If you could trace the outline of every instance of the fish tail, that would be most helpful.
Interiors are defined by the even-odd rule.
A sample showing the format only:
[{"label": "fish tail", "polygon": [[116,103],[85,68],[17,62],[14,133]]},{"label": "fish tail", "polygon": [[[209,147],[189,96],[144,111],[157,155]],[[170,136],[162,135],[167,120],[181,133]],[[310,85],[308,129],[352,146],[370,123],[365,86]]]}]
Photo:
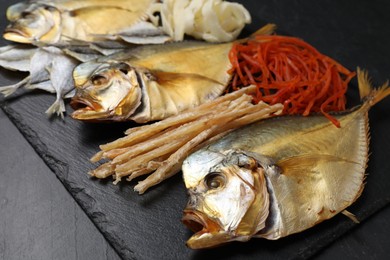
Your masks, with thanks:
[{"label": "fish tail", "polygon": [[4,97],[7,97],[13,94],[18,88],[19,87],[15,85],[11,85],[9,86],[5,86],[0,88],[0,93],[4,95]]},{"label": "fish tail", "polygon": [[364,102],[363,107],[367,108],[367,110],[385,98],[389,95],[390,95],[390,90],[389,83],[388,81],[384,83],[381,87],[377,88],[372,88],[372,84],[367,72],[358,68],[357,69],[357,74],[359,90],[360,98],[365,101]]},{"label": "fish tail", "polygon": [[67,110],[65,110],[65,106],[64,102],[62,98],[59,98],[47,109],[45,113],[49,116],[51,116],[55,114],[58,116],[61,116],[62,120],[64,117],[63,113]]},{"label": "fish tail", "polygon": [[276,24],[269,23],[262,27],[258,30],[252,34],[251,34],[250,38],[254,37],[258,35],[270,35],[274,33],[277,27]]},{"label": "fish tail", "polygon": [[277,27],[276,24],[269,23],[262,27],[258,30],[256,31],[247,38],[235,40],[237,41],[234,42],[239,43],[244,43],[248,41],[248,39],[253,39],[257,37],[255,36],[264,35],[270,35],[274,33]]},{"label": "fish tail", "polygon": [[24,86],[28,85],[29,79],[30,81],[30,76],[27,76],[26,78],[19,82],[15,84],[7,86],[0,87],[0,93],[4,95],[4,97],[7,97],[11,95],[18,89]]}]

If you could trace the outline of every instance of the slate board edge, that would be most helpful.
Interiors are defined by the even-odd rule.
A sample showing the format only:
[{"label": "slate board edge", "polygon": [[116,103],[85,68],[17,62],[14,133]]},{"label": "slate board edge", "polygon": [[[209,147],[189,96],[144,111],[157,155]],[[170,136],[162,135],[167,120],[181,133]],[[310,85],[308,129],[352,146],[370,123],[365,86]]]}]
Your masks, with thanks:
[{"label": "slate board edge", "polygon": [[[105,215],[96,204],[94,198],[87,194],[83,187],[78,187],[76,183],[70,182],[64,178],[67,174],[69,168],[67,164],[56,158],[49,153],[46,146],[37,136],[34,130],[24,123],[18,112],[7,106],[7,101],[0,102],[0,107],[11,121],[17,128],[49,168],[56,176],[75,200],[78,205],[83,209],[94,224],[122,259],[137,259],[134,252],[127,247],[126,243],[109,231],[110,224],[106,219]],[[332,231],[333,235],[319,236],[317,240],[310,243],[309,246],[297,253],[298,254],[290,259],[307,259],[315,255],[339,238],[353,230],[358,225],[348,221],[341,221]],[[389,202],[387,201],[383,202],[379,202],[365,209],[361,217],[363,221],[374,215],[385,207]]]},{"label": "slate board edge", "polygon": [[66,176],[69,169],[68,165],[50,154],[46,146],[37,136],[34,130],[33,130],[23,122],[22,117],[16,111],[9,107],[7,105],[6,101],[0,103],[0,107],[11,121],[17,128],[38,155],[61,182],[77,203],[92,221],[93,223],[104,236],[108,242],[114,249],[122,259],[136,259],[135,254],[125,246],[120,246],[126,244],[108,230],[110,225],[106,218],[105,214],[97,207],[94,199],[85,192],[83,187],[77,187],[77,184],[68,182],[63,176]]}]

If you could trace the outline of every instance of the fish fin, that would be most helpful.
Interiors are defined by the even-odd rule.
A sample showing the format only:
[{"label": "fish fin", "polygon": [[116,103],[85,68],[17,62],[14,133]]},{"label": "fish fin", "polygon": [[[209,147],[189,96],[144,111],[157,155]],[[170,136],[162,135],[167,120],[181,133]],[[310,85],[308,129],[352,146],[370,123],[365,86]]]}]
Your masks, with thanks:
[{"label": "fish fin", "polygon": [[259,35],[270,35],[274,33],[277,27],[276,24],[269,23],[262,27],[258,30],[252,34],[251,33],[250,38]]},{"label": "fish fin", "polygon": [[15,84],[7,86],[0,87],[0,93],[4,95],[4,97],[7,97],[11,95],[18,89],[21,87],[27,86],[30,80],[30,76],[28,76],[19,82]]},{"label": "fish fin", "polygon": [[63,98],[66,99],[71,98],[75,95],[76,91],[77,90],[73,89],[71,90],[67,93],[65,94]]},{"label": "fish fin", "polygon": [[179,107],[185,105],[179,100],[189,100],[189,96],[191,96],[193,100],[189,104],[196,104],[203,103],[209,100],[212,100],[221,95],[225,89],[225,85],[212,78],[202,75],[194,73],[180,73],[157,71],[152,71],[152,75],[156,76],[156,81],[160,87],[160,91],[163,91],[170,96],[170,99]]},{"label": "fish fin", "polygon": [[[101,46],[101,43],[96,43],[94,42],[89,45],[90,49],[93,50],[97,51],[102,57],[104,56],[108,56],[112,55],[116,53],[122,52],[126,49],[125,45],[117,44],[120,41],[106,41],[104,45],[105,46]],[[126,48],[130,48],[130,44],[129,43],[125,43],[128,44]]]},{"label": "fish fin", "polygon": [[38,89],[51,93],[56,93],[56,91],[52,84],[50,80],[48,80],[37,83],[25,85],[27,86],[24,88],[32,90],[33,89]]},{"label": "fish fin", "polygon": [[368,75],[367,71],[363,70],[361,70],[358,66],[357,71],[357,77],[359,90],[359,94],[361,99],[362,100],[369,95],[372,90],[372,87],[371,80]]},{"label": "fish fin", "polygon": [[390,91],[389,82],[385,82],[382,86],[376,89],[372,87],[371,81],[366,70],[361,70],[358,66],[357,70],[357,74],[359,90],[360,96],[362,100],[366,100],[365,101],[362,107],[368,109],[376,104],[389,95],[390,95]]},{"label": "fish fin", "polygon": [[[151,113],[150,117],[154,120],[162,119],[169,115],[177,114],[179,112],[214,99],[221,95],[225,89],[227,87],[215,79],[210,78],[205,75],[194,73],[182,73],[159,71],[153,70],[148,73],[142,73],[145,82],[144,87],[146,93],[143,98],[148,100],[143,104],[148,104]],[[132,120],[141,120],[138,113],[137,115],[137,119]]]},{"label": "fish fin", "polygon": [[341,213],[352,220],[354,223],[358,224],[361,222],[356,218],[355,214],[352,213],[346,210],[343,210]]},{"label": "fish fin", "polygon": [[284,175],[290,175],[301,174],[308,171],[318,165],[318,163],[326,161],[327,162],[346,162],[354,164],[357,163],[337,156],[326,154],[303,154],[305,155],[294,156],[281,160],[276,163],[281,169],[281,173]]},{"label": "fish fin", "polygon": [[61,99],[57,99],[45,112],[48,116],[51,116],[55,114],[63,119],[64,119],[65,106],[63,99],[59,98]]},{"label": "fish fin", "polygon": [[127,43],[132,44],[161,44],[172,40],[172,38],[164,32],[161,28],[156,26],[149,22],[144,21],[140,21],[134,25],[124,29],[120,32],[116,34],[104,34],[100,35],[96,34],[91,34],[98,39],[100,38],[104,40],[115,41],[119,39]]},{"label": "fish fin", "polygon": [[234,42],[240,43],[247,42],[249,38],[250,39],[257,37],[255,36],[264,35],[272,35],[275,31],[277,27],[275,24],[269,23],[271,24],[266,24],[266,25],[262,27],[258,30],[251,34],[248,38],[240,39],[239,39]]},{"label": "fish fin", "polygon": [[163,34],[159,35],[147,36],[140,36],[136,35],[134,36],[130,35],[126,35],[118,34],[118,37],[122,40],[130,44],[139,44],[137,45],[146,44],[163,44],[167,42],[171,41],[171,37]]},{"label": "fish fin", "polygon": [[80,62],[85,62],[96,59],[101,57],[103,56],[99,53],[87,53],[77,52],[77,50],[67,49],[65,49],[63,50],[65,54],[75,59]]}]

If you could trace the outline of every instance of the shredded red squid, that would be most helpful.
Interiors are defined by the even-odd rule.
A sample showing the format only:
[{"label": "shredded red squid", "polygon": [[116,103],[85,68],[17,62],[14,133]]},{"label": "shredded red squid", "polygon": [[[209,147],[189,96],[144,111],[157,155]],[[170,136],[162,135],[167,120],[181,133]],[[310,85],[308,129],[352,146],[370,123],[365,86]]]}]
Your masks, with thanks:
[{"label": "shredded red squid", "polygon": [[294,37],[271,35],[258,35],[243,43],[235,43],[228,55],[233,68],[228,72],[234,76],[228,89],[229,92],[254,83],[257,87],[257,92],[253,101],[257,103],[263,101],[271,105],[278,103],[284,103],[283,114],[300,114],[306,116],[313,112],[320,112],[340,128],[339,122],[327,112],[345,110],[346,100],[345,95],[349,82],[357,74],[347,69],[334,60],[322,54],[306,42]]}]

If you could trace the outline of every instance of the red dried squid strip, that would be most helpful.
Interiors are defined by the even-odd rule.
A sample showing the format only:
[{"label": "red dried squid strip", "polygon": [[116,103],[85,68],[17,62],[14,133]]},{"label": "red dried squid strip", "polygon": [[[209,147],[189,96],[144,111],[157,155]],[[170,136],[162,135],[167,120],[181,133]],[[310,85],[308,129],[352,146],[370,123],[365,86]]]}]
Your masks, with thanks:
[{"label": "red dried squid strip", "polygon": [[294,37],[271,35],[258,35],[243,43],[235,43],[229,54],[229,58],[232,64],[232,69],[228,72],[234,76],[228,89],[229,92],[254,83],[258,87],[254,99],[256,103],[263,101],[272,105],[276,103],[284,103],[283,114],[300,114],[306,116],[313,112],[320,112],[339,127],[339,122],[327,112],[345,110],[346,100],[345,95],[349,82],[356,74],[350,71],[334,60],[322,54],[312,46],[302,40]]}]

